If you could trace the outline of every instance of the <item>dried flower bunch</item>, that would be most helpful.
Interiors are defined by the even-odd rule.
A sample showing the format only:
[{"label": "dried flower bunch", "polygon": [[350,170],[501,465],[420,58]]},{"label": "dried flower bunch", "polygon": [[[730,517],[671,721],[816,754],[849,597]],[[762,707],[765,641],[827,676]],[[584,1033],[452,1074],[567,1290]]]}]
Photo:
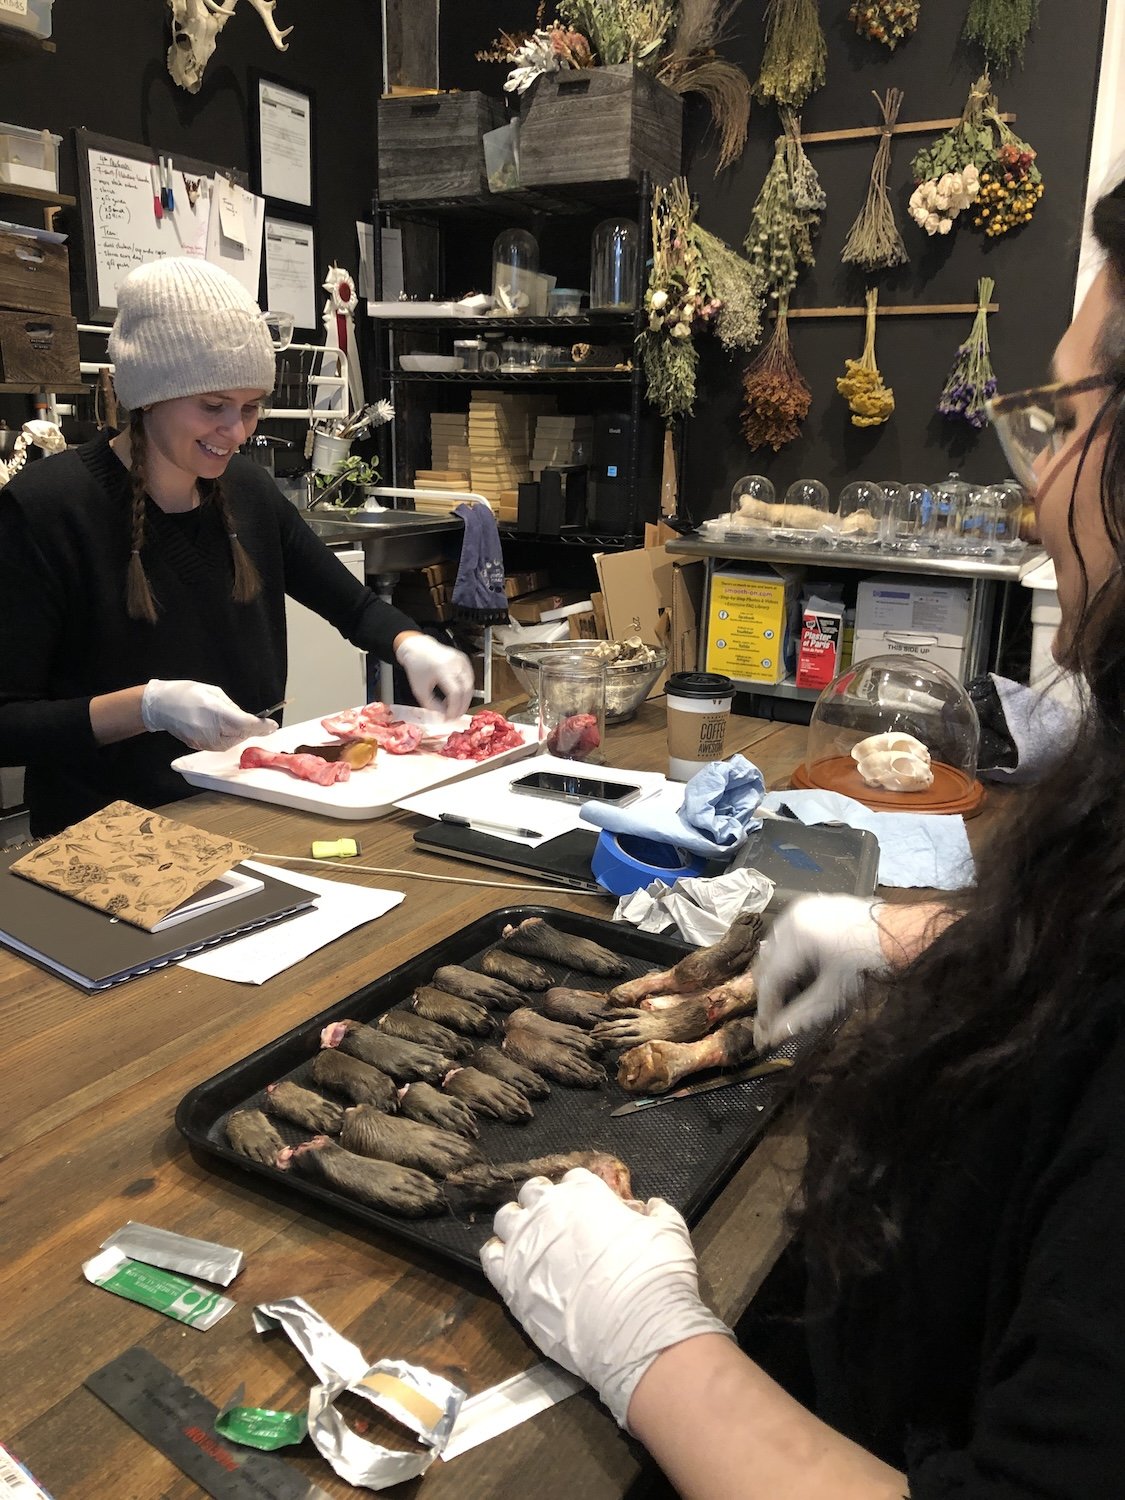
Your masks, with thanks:
[{"label": "dried flower bunch", "polygon": [[720,304],[714,319],[715,330],[722,345],[729,352],[754,349],[762,336],[762,307],[765,285],[761,271],[716,236],[698,226],[696,234],[710,278],[714,300]]},{"label": "dried flower bunch", "polygon": [[[502,32],[489,49],[475,53],[477,61],[507,63],[511,70],[504,84],[505,92],[525,93],[539,77],[550,73],[588,68],[594,65],[594,57],[587,36],[556,21],[547,26],[540,24],[532,34]],[[541,3],[536,18],[542,23],[544,7]]]},{"label": "dried flower bunch", "polygon": [[779,300],[774,330],[759,356],[748,368],[743,377],[743,401],[741,425],[743,435],[752,451],[767,446],[776,451],[796,438],[811,406],[811,391],[803,378],[792,353],[788,332],[788,295],[783,292]]},{"label": "dried flower bunch", "polygon": [[845,360],[846,373],[837,379],[837,390],[848,402],[853,426],[862,427],[878,426],[886,422],[894,412],[895,404],[893,389],[885,385],[875,359],[875,341],[878,292],[872,287],[866,294],[866,327],[864,348],[860,360]]},{"label": "dried flower bunch", "polygon": [[993,108],[992,115],[1001,143],[992,162],[981,171],[980,190],[972,221],[973,227],[984,231],[988,237],[996,238],[1029,223],[1045,190],[1034,149],[1014,134]]},{"label": "dried flower bunch", "polygon": [[818,0],[769,0],[765,14],[765,47],[759,76],[754,86],[754,95],[762,103],[771,102],[794,109],[802,108],[810,94],[825,84],[827,47],[818,12]]},{"label": "dried flower bunch", "polygon": [[860,36],[883,43],[893,52],[899,42],[914,34],[918,24],[921,0],[853,0],[847,14]]},{"label": "dried flower bunch", "polygon": [[679,0],[675,31],[657,69],[657,75],[662,82],[679,94],[698,93],[708,105],[719,139],[719,152],[715,174],[739,158],[746,143],[752,94],[750,82],[742,69],[719,54],[718,49],[726,36],[731,18],[738,7],[739,0]]},{"label": "dried flower bunch", "polygon": [[674,26],[677,7],[673,0],[558,0],[559,18],[587,37],[600,63],[607,66],[628,62],[644,62],[660,52]]},{"label": "dried flower bunch", "polygon": [[744,245],[749,262],[759,269],[773,299],[790,291],[797,282],[801,266],[814,265],[813,235],[819,230],[820,218],[827,201],[818,176],[801,145],[799,116],[783,108],[780,112],[785,132],[775,141],[775,157],[754,205]]},{"label": "dried flower bunch", "polygon": [[844,263],[856,265],[867,271],[886,269],[906,263],[909,259],[887,190],[887,178],[890,164],[893,129],[901,109],[903,94],[900,89],[890,88],[883,99],[874,94],[883,116],[883,124],[872,167],[866,200],[847,237],[841,257]]},{"label": "dried flower bunch", "polygon": [[1038,19],[1039,0],[970,0],[963,30],[965,39],[979,45],[990,68],[1007,70],[1015,60],[1021,62],[1028,35]]},{"label": "dried flower bunch", "polygon": [[996,393],[997,385],[991,362],[987,321],[989,305],[994,288],[994,280],[986,277],[978,281],[978,307],[969,338],[958,347],[953,364],[941,393],[936,410],[949,420],[963,420],[976,429],[982,429],[987,423],[986,402]]},{"label": "dried flower bunch", "polygon": [[698,353],[692,340],[693,330],[716,316],[721,308],[713,287],[696,220],[696,207],[684,178],[677,178],[663,188],[654,188],[652,207],[652,266],[644,303],[649,328],[640,336],[649,398],[667,420],[691,411],[694,403]]}]

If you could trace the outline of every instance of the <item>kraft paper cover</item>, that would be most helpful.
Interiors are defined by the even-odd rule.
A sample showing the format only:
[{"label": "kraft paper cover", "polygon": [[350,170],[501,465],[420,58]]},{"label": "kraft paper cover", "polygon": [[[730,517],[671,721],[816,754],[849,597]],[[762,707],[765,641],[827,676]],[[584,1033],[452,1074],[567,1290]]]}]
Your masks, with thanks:
[{"label": "kraft paper cover", "polygon": [[250,846],[198,829],[119,800],[40,844],[11,865],[12,872],[150,932],[168,914],[255,851]]}]

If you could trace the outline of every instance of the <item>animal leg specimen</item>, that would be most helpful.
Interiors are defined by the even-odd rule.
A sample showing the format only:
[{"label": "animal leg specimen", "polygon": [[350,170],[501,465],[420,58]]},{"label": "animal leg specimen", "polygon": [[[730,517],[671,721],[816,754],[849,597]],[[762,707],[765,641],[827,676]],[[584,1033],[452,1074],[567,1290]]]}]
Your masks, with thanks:
[{"label": "animal leg specimen", "polygon": [[645,1043],[625,1053],[619,1061],[618,1081],[629,1093],[665,1093],[688,1075],[708,1069],[730,1067],[743,1063],[755,1054],[752,1021],[737,1018],[695,1042],[681,1043],[658,1041]]},{"label": "animal leg specimen", "polygon": [[757,952],[762,926],[760,915],[746,913],[738,916],[719,943],[687,955],[669,970],[655,971],[619,985],[610,992],[610,1003],[617,1005],[634,1006],[648,995],[682,993],[709,989],[745,970]]}]

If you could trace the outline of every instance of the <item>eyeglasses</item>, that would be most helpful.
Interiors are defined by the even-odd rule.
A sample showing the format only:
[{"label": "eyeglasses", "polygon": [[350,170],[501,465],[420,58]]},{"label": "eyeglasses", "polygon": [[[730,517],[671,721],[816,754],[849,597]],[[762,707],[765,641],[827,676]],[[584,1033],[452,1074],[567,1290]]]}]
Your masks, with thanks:
[{"label": "eyeglasses", "polygon": [[1029,493],[1034,494],[1038,486],[1041,461],[1045,454],[1052,457],[1061,451],[1078,426],[1072,402],[1073,397],[1094,390],[1107,390],[1121,384],[1116,376],[1096,375],[1076,382],[1056,383],[993,398],[986,403],[986,410],[1014,476]]}]

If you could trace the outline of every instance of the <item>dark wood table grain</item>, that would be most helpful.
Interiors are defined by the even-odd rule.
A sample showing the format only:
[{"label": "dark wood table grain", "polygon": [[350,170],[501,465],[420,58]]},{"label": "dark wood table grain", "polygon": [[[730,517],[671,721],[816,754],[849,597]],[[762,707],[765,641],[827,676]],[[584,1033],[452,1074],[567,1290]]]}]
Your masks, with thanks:
[{"label": "dark wood table grain", "polygon": [[[311,1374],[288,1340],[254,1335],[248,1310],[260,1300],[300,1294],[371,1357],[403,1357],[449,1374],[474,1393],[535,1363],[536,1353],[482,1281],[315,1206],[257,1190],[237,1174],[206,1169],[193,1159],[172,1124],[177,1101],[194,1085],[494,907],[520,900],[518,891],[355,874],[350,878],[405,890],[406,900],[386,916],[347,935],[261,986],[239,985],[173,967],[90,997],[0,949],[0,1025],[4,1062],[0,1117],[0,1435],[59,1500],[179,1500],[201,1492],[81,1386],[85,1375],[135,1343],[140,1343],[220,1406],[242,1381],[251,1405],[303,1409]],[[643,1474],[644,1456],[587,1391],[394,1492],[438,1500],[537,1496],[541,1500],[614,1500],[629,1493]],[[131,1218],[243,1248],[247,1266],[231,1290],[238,1309],[209,1332],[194,1331],[86,1284],[80,1268],[106,1235]],[[727,1319],[739,1317],[784,1245],[783,1207],[800,1155],[799,1129],[783,1120],[748,1158],[704,1218],[696,1233],[705,1297]],[[487,876],[489,872],[413,850],[415,819],[401,812],[367,824],[352,824],[209,793],[176,805],[176,816],[276,853],[305,855],[314,837],[356,835],[366,862],[421,873]],[[772,785],[781,785],[804,751],[805,729],[738,717],[727,746],[750,754]],[[633,723],[612,729],[607,748],[613,765],[665,769],[663,700],[646,704]],[[284,1455],[333,1495],[352,1495],[307,1444]],[[606,917],[608,901],[571,893],[539,900]]]}]

